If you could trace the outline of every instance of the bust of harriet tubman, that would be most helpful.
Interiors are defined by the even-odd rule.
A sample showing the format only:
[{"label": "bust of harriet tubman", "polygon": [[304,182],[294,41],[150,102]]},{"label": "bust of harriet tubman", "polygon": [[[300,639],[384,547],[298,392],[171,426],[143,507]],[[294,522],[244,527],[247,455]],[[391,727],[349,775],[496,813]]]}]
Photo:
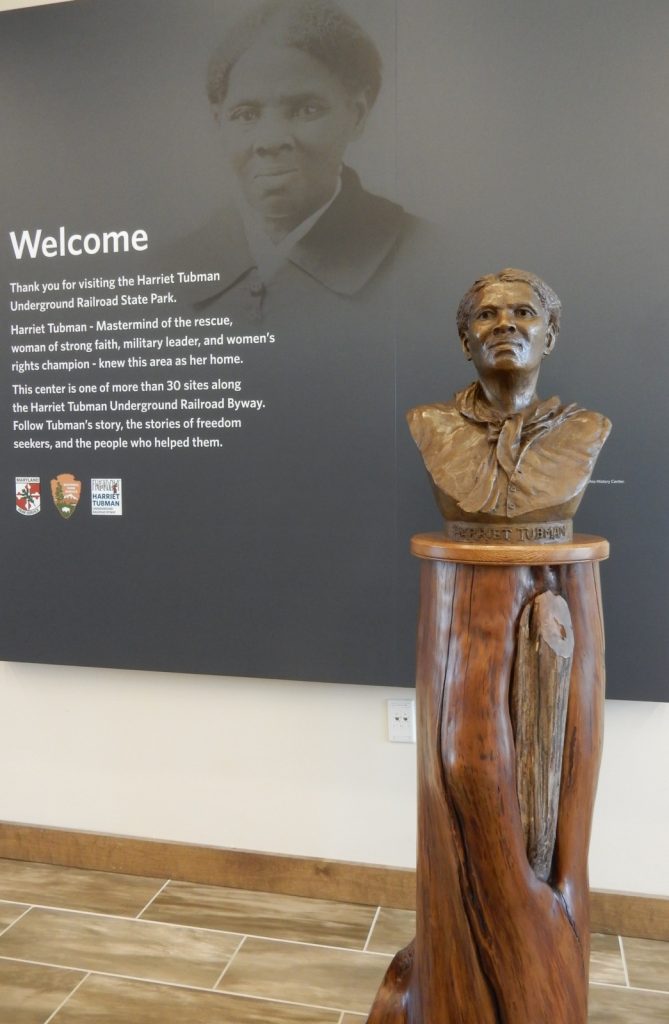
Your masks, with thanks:
[{"label": "bust of harriet tubman", "polygon": [[[417,406],[406,414],[411,432],[422,455],[450,536],[478,539],[470,524],[488,524],[489,528],[477,530],[482,540],[494,531],[496,539],[520,539],[526,523],[525,539],[570,539],[571,519],[581,499],[611,425],[603,415],[572,405],[563,405],[558,397],[540,400],[536,389],[542,360],[553,350],[558,335],[561,305],[556,293],[537,276],[521,270],[507,269],[476,281],[459,304],[457,319],[459,335],[466,358],[474,364],[479,380],[455,395],[453,402]],[[539,529],[536,524],[550,524],[550,531]]]}]

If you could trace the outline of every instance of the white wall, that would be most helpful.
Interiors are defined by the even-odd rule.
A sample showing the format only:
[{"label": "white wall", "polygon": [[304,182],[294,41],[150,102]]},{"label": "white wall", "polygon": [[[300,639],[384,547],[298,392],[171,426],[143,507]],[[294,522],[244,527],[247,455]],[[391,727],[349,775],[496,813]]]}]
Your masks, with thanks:
[{"label": "white wall", "polygon": [[62,2],[68,2],[68,0],[0,0],[0,11],[16,9]]},{"label": "white wall", "polygon": [[597,888],[669,895],[669,704],[620,701],[607,701],[604,748],[591,847],[591,884]]},{"label": "white wall", "polygon": [[[413,695],[411,690],[269,680],[253,680],[0,663],[0,778],[0,819],[11,821],[264,851],[411,867],[415,865],[415,746],[387,742],[385,698]],[[594,887],[669,896],[669,705],[608,701],[606,742],[592,844],[591,881]]]}]

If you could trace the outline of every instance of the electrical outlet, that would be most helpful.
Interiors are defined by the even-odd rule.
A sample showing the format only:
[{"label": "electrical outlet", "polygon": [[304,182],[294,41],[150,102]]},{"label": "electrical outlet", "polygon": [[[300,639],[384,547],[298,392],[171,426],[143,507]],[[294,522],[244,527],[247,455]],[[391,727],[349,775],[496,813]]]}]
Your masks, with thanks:
[{"label": "electrical outlet", "polygon": [[388,728],[388,734],[390,742],[416,743],[415,700],[387,700]]}]

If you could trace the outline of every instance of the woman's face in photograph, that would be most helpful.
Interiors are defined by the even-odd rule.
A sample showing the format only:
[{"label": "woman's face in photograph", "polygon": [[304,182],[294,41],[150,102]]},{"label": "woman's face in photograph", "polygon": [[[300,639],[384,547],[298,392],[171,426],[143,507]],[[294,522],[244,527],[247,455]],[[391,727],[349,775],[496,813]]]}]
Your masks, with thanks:
[{"label": "woman's face in photograph", "polygon": [[299,49],[262,40],[253,44],[240,58],[231,70],[226,98],[216,112],[230,161],[246,201],[265,219],[275,221],[289,232],[326,203],[334,192],[345,151],[350,141],[359,135],[364,125],[368,106],[363,93],[353,97],[334,74],[319,61]]}]

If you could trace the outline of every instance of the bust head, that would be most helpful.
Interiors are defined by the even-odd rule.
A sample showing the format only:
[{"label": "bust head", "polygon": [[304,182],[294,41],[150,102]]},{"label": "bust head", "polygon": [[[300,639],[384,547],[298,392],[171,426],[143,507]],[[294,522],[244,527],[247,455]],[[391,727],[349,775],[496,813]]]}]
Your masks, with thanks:
[{"label": "bust head", "polygon": [[462,298],[459,304],[456,316],[458,332],[461,337],[468,327],[470,317],[474,306],[482,289],[498,282],[523,283],[531,288],[546,314],[557,335],[559,331],[562,306],[559,298],[550,286],[536,275],[530,272],[514,268],[506,268],[497,273],[486,275],[476,280]]},{"label": "bust head", "polygon": [[457,325],[462,347],[467,359],[472,361],[488,399],[502,410],[512,413],[531,404],[536,398],[536,385],[542,361],[554,348],[559,329],[561,305],[556,293],[537,276],[525,271],[508,268],[496,274],[488,275],[476,281],[461,300],[457,315]]}]

